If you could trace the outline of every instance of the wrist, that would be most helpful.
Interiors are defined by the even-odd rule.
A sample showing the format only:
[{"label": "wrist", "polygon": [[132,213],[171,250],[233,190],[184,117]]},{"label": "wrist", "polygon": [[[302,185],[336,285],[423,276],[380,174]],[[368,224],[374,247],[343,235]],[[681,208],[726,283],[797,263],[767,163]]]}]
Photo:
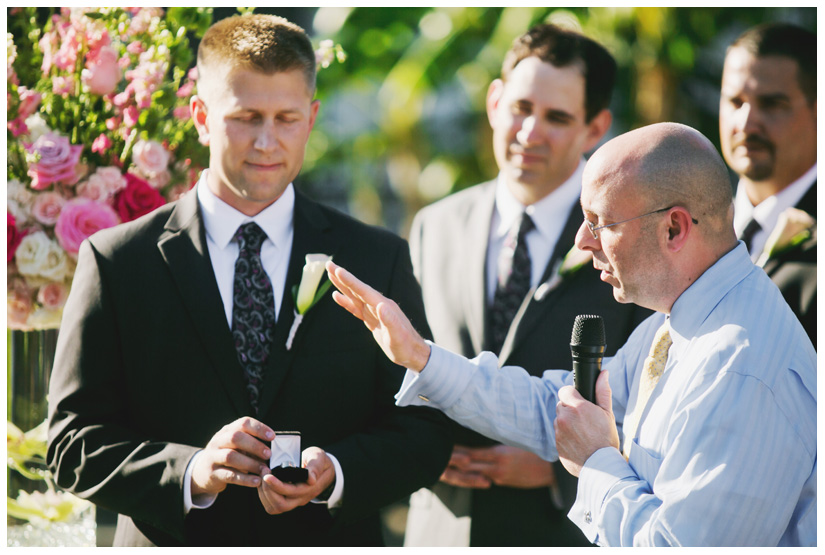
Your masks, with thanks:
[{"label": "wrist", "polygon": [[418,373],[420,373],[425,368],[429,360],[431,353],[431,346],[425,341],[422,339],[416,344],[415,349],[413,363],[408,368]]}]

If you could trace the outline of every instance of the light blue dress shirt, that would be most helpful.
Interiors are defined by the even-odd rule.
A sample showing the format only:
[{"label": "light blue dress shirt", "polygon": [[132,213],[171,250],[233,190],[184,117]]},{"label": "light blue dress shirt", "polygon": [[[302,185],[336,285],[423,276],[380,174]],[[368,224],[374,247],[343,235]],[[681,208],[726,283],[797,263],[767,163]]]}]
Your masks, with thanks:
[{"label": "light blue dress shirt", "polygon": [[[605,546],[656,545],[720,546],[733,545],[816,545],[816,353],[805,332],[770,279],[752,263],[741,241],[678,298],[669,317],[673,342],[665,371],[643,412],[626,461],[616,448],[599,449],[586,462],[579,477],[577,499],[569,515],[590,540]],[[433,345],[429,362],[420,374],[409,371],[396,398],[399,405],[435,406],[460,423],[503,442],[530,450],[549,460],[557,459],[553,423],[558,389],[573,382],[571,372],[549,370],[539,379],[516,367],[498,368],[497,358],[487,352],[470,361]],[[605,367],[608,371],[619,432],[625,414],[634,408],[642,368],[654,335],[666,316],[658,313],[642,323]]]}]

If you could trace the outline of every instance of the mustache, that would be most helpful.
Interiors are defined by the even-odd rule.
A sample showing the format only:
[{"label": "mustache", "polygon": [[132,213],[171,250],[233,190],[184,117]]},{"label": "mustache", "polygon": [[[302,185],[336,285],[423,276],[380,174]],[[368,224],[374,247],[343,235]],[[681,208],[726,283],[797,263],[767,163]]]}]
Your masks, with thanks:
[{"label": "mustache", "polygon": [[732,145],[735,148],[740,146],[751,147],[761,147],[773,151],[775,148],[774,144],[769,140],[761,135],[753,134],[741,134],[733,136]]}]

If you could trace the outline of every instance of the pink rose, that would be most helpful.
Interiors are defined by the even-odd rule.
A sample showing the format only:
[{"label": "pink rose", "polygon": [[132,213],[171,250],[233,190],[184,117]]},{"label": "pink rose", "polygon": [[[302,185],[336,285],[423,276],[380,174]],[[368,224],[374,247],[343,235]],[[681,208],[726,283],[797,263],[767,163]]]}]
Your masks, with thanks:
[{"label": "pink rose", "polygon": [[17,229],[16,224],[16,219],[11,213],[7,212],[7,263],[11,262],[13,259],[17,249],[26,233]]},{"label": "pink rose", "polygon": [[64,284],[57,282],[51,282],[39,288],[37,296],[37,301],[46,308],[53,310],[59,309],[63,307],[68,295],[68,289]]},{"label": "pink rose", "polygon": [[36,112],[41,102],[41,94],[35,91],[33,91],[21,86],[18,90],[20,99],[20,104],[18,108],[18,117],[24,120]]},{"label": "pink rose", "polygon": [[133,128],[137,123],[139,115],[138,109],[134,106],[130,106],[125,109],[123,114],[124,118],[124,125],[128,128]]},{"label": "pink rose", "polygon": [[160,143],[150,140],[140,140],[135,145],[133,149],[132,160],[140,172],[146,176],[150,176],[165,171],[168,166],[170,158],[170,154]]},{"label": "pink rose", "polygon": [[86,68],[81,73],[83,82],[89,87],[89,91],[93,94],[102,95],[107,95],[114,91],[122,76],[120,67],[118,65],[117,54],[110,46],[100,48],[93,60],[88,60]]},{"label": "pink rose", "polygon": [[68,138],[50,132],[42,135],[32,144],[25,145],[27,150],[36,161],[30,164],[28,174],[32,179],[31,187],[36,190],[43,190],[53,183],[74,184],[77,179],[76,167],[79,162],[83,147],[78,145],[71,145]]},{"label": "pink rose", "polygon": [[182,121],[188,121],[191,117],[191,113],[190,108],[187,104],[186,106],[180,106],[174,109],[173,112],[174,117]]},{"label": "pink rose", "polygon": [[105,153],[113,144],[109,137],[101,133],[93,142],[91,150],[96,153]]},{"label": "pink rose", "polygon": [[76,254],[82,241],[101,229],[112,227],[119,223],[117,215],[110,205],[91,201],[85,198],[76,198],[66,203],[59,217],[55,227],[55,233],[62,248],[70,254]]},{"label": "pink rose", "polygon": [[115,199],[115,206],[122,221],[126,222],[131,221],[165,204],[165,200],[162,195],[145,181],[130,173],[126,173],[127,187],[117,195]]},{"label": "pink rose", "polygon": [[56,223],[60,213],[66,201],[60,194],[53,192],[45,192],[37,195],[33,204],[32,213],[35,219],[43,225],[52,226]]},{"label": "pink rose", "polygon": [[69,71],[74,69],[81,46],[80,42],[77,35],[77,31],[73,28],[69,28],[67,33],[62,37],[62,41],[59,49],[54,56],[53,62],[59,69]]},{"label": "pink rose", "polygon": [[139,41],[132,41],[127,47],[127,52],[133,55],[138,55],[145,51],[144,45]]}]

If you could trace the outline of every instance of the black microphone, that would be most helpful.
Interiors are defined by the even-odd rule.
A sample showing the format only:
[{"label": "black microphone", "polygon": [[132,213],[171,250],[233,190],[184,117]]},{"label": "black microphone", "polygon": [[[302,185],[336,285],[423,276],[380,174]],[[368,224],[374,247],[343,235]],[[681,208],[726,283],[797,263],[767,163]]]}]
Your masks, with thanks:
[{"label": "black microphone", "polygon": [[595,389],[596,381],[601,370],[601,366],[606,343],[604,324],[602,317],[597,315],[580,315],[575,318],[571,340],[571,348],[575,388],[585,399],[595,404],[596,402]]}]

